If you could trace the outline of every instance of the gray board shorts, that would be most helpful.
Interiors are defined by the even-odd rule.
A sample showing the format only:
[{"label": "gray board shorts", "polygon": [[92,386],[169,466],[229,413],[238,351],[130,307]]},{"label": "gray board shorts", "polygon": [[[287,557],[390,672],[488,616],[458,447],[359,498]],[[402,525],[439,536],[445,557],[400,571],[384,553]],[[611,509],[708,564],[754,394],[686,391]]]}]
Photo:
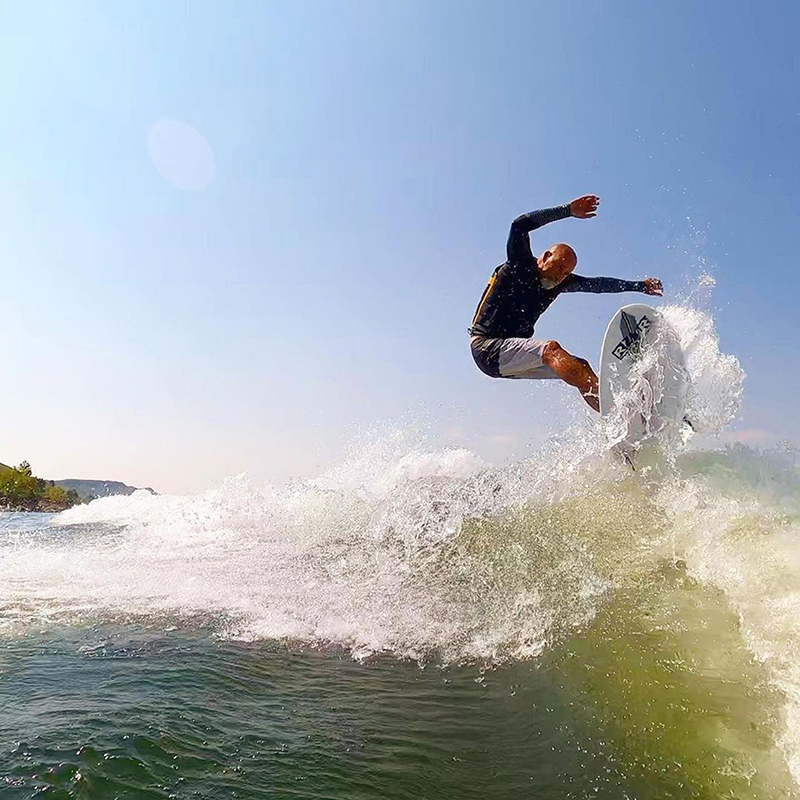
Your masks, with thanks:
[{"label": "gray board shorts", "polygon": [[474,334],[470,339],[471,351],[476,364],[484,373],[493,377],[516,379],[559,379],[553,370],[542,362],[542,352],[549,340],[516,337],[501,339],[492,339]]}]

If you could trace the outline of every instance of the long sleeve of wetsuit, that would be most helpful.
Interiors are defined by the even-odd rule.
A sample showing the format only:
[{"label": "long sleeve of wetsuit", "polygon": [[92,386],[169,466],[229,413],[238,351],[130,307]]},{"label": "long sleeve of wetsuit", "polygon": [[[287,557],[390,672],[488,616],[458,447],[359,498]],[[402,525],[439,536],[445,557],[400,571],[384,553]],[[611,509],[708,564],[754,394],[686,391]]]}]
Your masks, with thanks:
[{"label": "long sleeve of wetsuit", "polygon": [[531,250],[528,234],[532,231],[539,228],[548,223],[570,217],[571,213],[569,203],[561,206],[534,211],[520,216],[513,220],[511,226],[507,244],[507,258],[510,263],[531,263],[534,259]]},{"label": "long sleeve of wetsuit", "polygon": [[631,281],[607,277],[588,277],[572,274],[561,283],[561,292],[613,293],[630,292],[645,292],[645,286],[644,281]]}]

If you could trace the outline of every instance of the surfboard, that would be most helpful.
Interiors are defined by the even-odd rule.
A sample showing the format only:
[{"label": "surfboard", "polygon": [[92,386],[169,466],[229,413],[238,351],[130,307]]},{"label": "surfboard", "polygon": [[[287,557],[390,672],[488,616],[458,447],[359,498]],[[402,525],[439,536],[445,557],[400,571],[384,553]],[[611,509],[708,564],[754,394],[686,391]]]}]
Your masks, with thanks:
[{"label": "surfboard", "polygon": [[685,359],[678,335],[659,311],[645,304],[632,304],[620,308],[609,322],[601,348],[599,383],[600,414],[608,418],[614,442],[623,446],[627,454],[640,448],[642,444],[662,436],[671,429],[676,430],[687,423],[684,412],[688,383]]}]

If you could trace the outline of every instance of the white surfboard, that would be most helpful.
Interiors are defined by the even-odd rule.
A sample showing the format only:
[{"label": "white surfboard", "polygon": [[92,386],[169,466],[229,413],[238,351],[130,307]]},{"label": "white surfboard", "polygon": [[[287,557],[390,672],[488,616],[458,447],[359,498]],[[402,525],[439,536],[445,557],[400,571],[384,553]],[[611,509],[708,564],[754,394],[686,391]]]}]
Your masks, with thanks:
[{"label": "white surfboard", "polygon": [[677,333],[656,309],[642,304],[633,304],[621,308],[610,321],[601,347],[599,385],[600,414],[610,419],[613,438],[628,451],[637,449],[646,442],[660,437],[684,424],[684,409],[688,385],[684,356]]}]

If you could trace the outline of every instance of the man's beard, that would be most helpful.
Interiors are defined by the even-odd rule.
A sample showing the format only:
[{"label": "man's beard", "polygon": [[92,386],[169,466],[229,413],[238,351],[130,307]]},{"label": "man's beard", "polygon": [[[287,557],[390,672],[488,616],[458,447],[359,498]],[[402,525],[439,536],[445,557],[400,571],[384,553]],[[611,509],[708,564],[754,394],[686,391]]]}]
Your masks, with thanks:
[{"label": "man's beard", "polygon": [[543,287],[549,290],[555,288],[561,282],[554,280],[550,279],[540,276],[540,281]]}]

